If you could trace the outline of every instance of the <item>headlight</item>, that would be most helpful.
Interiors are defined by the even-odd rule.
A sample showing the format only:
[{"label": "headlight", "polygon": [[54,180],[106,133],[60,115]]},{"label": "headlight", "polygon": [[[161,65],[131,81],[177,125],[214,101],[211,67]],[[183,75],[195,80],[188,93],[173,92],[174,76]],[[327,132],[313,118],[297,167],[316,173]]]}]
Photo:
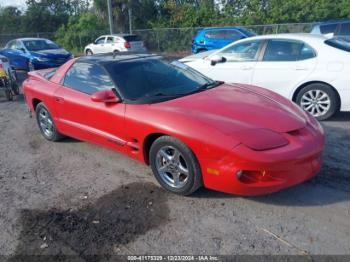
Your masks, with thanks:
[{"label": "headlight", "polygon": [[38,57],[34,59],[41,62],[45,62],[50,61],[50,59],[43,57]]},{"label": "headlight", "polygon": [[233,137],[240,142],[246,146],[253,150],[259,151],[272,149],[284,146],[290,143],[289,141],[279,133],[272,131],[268,129],[250,129],[248,130],[244,130],[233,133]]}]

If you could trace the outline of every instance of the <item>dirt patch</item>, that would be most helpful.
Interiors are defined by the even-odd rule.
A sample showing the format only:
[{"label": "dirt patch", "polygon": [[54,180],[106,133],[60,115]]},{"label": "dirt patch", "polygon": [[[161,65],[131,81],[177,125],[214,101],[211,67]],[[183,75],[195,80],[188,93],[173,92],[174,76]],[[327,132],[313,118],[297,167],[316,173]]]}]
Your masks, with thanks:
[{"label": "dirt patch", "polygon": [[16,254],[23,255],[65,255],[70,254],[79,257],[83,259],[87,258],[91,259],[90,255],[118,254],[118,246],[122,246],[134,240],[139,236],[144,234],[151,229],[158,227],[167,222],[169,211],[167,204],[167,193],[158,187],[150,183],[132,183],[121,187],[100,198],[96,201],[79,210],[50,210],[46,211],[38,210],[22,210],[20,216],[20,222],[23,228],[19,238],[19,243],[16,250]]}]

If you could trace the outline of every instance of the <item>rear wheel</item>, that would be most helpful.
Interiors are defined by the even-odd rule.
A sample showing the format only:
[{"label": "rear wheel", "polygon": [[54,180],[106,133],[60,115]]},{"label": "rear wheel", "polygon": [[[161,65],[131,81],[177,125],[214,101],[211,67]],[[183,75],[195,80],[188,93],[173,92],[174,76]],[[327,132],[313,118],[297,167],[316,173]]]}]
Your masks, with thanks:
[{"label": "rear wheel", "polygon": [[296,101],[299,106],[319,120],[326,120],[332,116],[338,111],[339,107],[339,101],[338,96],[334,89],[329,86],[325,84],[319,83],[315,83],[309,85],[305,87],[298,93]]},{"label": "rear wheel", "polygon": [[93,55],[93,52],[89,49],[87,50],[86,51],[86,55],[88,56]]},{"label": "rear wheel", "polygon": [[38,125],[41,132],[45,139],[49,140],[50,141],[57,141],[63,138],[63,137],[57,130],[53,120],[46,106],[42,102],[37,105],[36,110],[36,116]]},{"label": "rear wheel", "polygon": [[184,144],[180,141],[172,137],[166,136],[162,136],[153,143],[150,150],[150,162],[152,170],[157,180],[161,185],[163,187],[170,192],[182,195],[189,195],[198,189],[202,184],[202,180],[200,167],[198,161],[192,151]]}]

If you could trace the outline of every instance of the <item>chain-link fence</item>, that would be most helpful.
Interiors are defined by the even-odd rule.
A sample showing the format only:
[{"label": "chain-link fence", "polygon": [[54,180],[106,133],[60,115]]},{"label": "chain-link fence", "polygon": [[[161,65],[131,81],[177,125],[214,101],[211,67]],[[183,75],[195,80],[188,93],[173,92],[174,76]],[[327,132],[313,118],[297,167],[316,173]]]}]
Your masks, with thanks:
[{"label": "chain-link fence", "polygon": [[[165,28],[149,29],[133,30],[133,33],[139,35],[144,42],[148,50],[152,52],[183,53],[189,53],[191,49],[191,45],[192,39],[201,28]],[[303,32],[310,32],[312,27],[313,23],[299,23],[295,24],[281,24],[263,25],[243,26],[259,35],[264,34],[290,33]],[[82,53],[86,45],[94,41],[98,36],[109,33],[107,31],[96,31],[92,32],[77,32],[70,38],[68,43],[64,47],[76,53]],[[48,32],[44,33],[24,33],[4,34],[0,34],[0,46],[5,46],[7,42],[13,39],[25,37],[38,37],[47,38],[61,43],[59,36],[53,32]]]},{"label": "chain-link fence", "polygon": [[[159,29],[154,29],[134,30],[133,32],[141,37],[145,43],[146,46],[149,50],[159,52],[190,52],[192,39],[201,28],[157,28]],[[246,26],[244,27],[254,32],[259,35],[285,33],[310,32],[313,24],[311,23],[300,23],[298,24],[284,24],[262,25]]]}]

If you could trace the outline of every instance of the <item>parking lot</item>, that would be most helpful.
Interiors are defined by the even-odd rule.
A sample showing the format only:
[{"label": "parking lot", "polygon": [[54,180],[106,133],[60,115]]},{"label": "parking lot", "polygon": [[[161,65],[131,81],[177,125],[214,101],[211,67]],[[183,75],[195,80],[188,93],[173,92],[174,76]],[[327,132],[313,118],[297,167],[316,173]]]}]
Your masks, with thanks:
[{"label": "parking lot", "polygon": [[243,198],[203,189],[188,198],[166,193],[156,182],[149,168],[114,152],[83,142],[67,138],[59,143],[50,143],[40,135],[35,119],[28,117],[23,97],[19,96],[13,103],[0,98],[0,224],[0,254],[47,254],[76,255],[82,258],[90,254],[300,254],[350,254],[350,118],[350,113],[341,113],[331,120],[322,123],[328,136],[322,172],[312,181],[265,197]]}]

